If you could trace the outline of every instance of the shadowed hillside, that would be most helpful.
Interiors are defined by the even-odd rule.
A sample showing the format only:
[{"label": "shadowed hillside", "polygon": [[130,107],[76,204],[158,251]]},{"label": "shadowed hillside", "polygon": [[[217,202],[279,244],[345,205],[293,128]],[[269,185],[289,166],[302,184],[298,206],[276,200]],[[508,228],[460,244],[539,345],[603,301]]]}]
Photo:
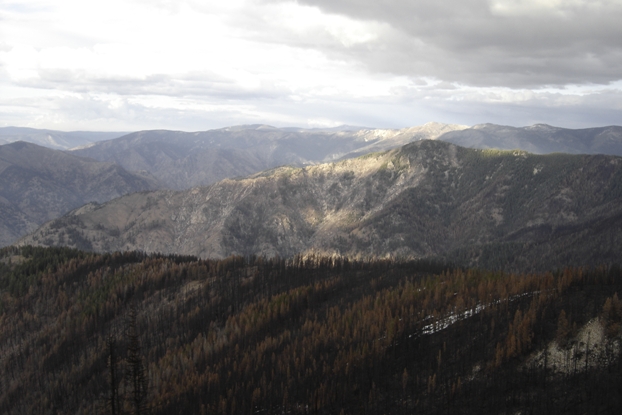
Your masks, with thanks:
[{"label": "shadowed hillside", "polygon": [[73,155],[24,142],[17,142],[0,146],[0,246],[8,245],[20,237],[34,230],[42,224],[89,202],[103,202],[133,192],[158,188],[157,180],[147,174],[129,172],[119,166]]}]

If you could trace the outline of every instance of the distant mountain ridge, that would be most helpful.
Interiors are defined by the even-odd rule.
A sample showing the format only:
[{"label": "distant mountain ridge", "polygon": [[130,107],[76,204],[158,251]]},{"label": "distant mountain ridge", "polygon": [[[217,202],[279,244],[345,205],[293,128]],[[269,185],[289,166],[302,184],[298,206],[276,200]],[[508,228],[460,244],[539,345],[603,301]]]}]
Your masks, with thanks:
[{"label": "distant mountain ridge", "polygon": [[287,128],[283,129],[265,125],[236,126],[194,133],[162,130],[136,132],[114,140],[95,143],[87,148],[77,149],[73,153],[103,161],[113,161],[130,171],[147,170],[172,189],[186,189],[191,187],[210,184],[226,178],[249,175],[264,170],[283,165],[301,166],[352,157],[374,151],[382,151],[400,146],[415,140],[438,138],[443,133],[467,127],[463,126],[429,123],[422,126],[399,130],[367,129],[356,127],[311,130]]},{"label": "distant mountain ridge", "polygon": [[0,127],[0,145],[21,141],[28,142],[53,149],[66,150],[90,144],[97,141],[108,140],[120,137],[127,134],[126,132],[102,132],[80,131],[66,132],[53,130],[28,128],[22,127]]},{"label": "distant mountain ridge", "polygon": [[[0,145],[18,141],[24,141],[55,149],[70,150],[84,150],[79,147],[92,147],[95,143],[112,140],[133,134],[148,135],[152,132],[157,131],[162,135],[168,134],[174,141],[180,141],[180,136],[186,134],[193,137],[202,139],[236,133],[254,131],[291,133],[305,135],[313,139],[314,135],[351,134],[351,139],[355,141],[362,135],[366,136],[365,140],[378,144],[373,151],[383,151],[421,139],[438,139],[471,148],[521,149],[536,154],[544,154],[558,152],[573,154],[601,154],[622,155],[622,126],[611,126],[577,129],[570,129],[541,124],[523,127],[518,127],[490,124],[479,124],[472,127],[432,122],[420,126],[397,129],[386,129],[344,125],[327,128],[309,128],[290,127],[278,128],[262,124],[232,126],[224,128],[199,132],[186,132],[165,130],[147,130],[135,133],[119,132],[76,131],[68,132],[20,127],[0,127]],[[360,145],[354,144],[356,150],[348,151],[340,156],[350,157],[366,153],[366,149],[358,149]],[[307,161],[316,163],[329,160],[312,158]],[[236,148],[234,140],[227,148]],[[273,142],[275,137],[266,137]],[[331,158],[339,157],[338,153]]]},{"label": "distant mountain ridge", "polygon": [[527,127],[514,127],[489,124],[480,124],[464,130],[447,132],[438,139],[466,147],[483,149],[492,148],[505,150],[520,149],[536,154],[560,153],[579,154],[605,154],[622,156],[622,126],[610,126],[594,128],[576,129],[566,129],[543,124],[537,124]]},{"label": "distant mountain ridge", "polygon": [[[4,225],[0,244],[6,244],[32,230],[38,225],[88,201],[103,202],[115,197],[138,190],[165,188],[180,190],[212,184],[228,178],[248,176],[283,165],[302,167],[352,158],[362,155],[397,148],[412,142],[428,139],[445,141],[471,148],[523,149],[538,154],[555,152],[576,153],[594,153],[622,155],[622,127],[616,126],[571,130],[540,124],[521,128],[484,124],[471,127],[433,123],[402,129],[374,129],[352,126],[314,129],[290,128],[278,128],[262,124],[235,126],[220,129],[191,133],[162,130],[137,132],[109,140],[90,142],[122,133],[72,132],[68,133],[12,127],[0,128],[0,142],[23,137],[61,148],[87,142],[70,153],[109,163],[117,163],[125,174],[147,180],[148,184],[130,185],[123,179],[109,181],[104,187],[111,186],[101,194],[82,199],[83,193],[87,186],[83,179],[89,176],[94,184],[102,182],[88,173],[82,178],[77,172],[71,180],[82,181],[82,188],[58,192],[72,203],[55,202],[48,206],[50,193],[48,189],[65,188],[68,184],[66,176],[55,174],[63,170],[61,160],[64,156],[56,155],[58,166],[42,174],[40,164],[41,150],[13,154],[4,160],[14,164],[19,160],[21,171],[14,166],[6,175],[19,170],[12,178],[11,196],[1,199]],[[46,185],[41,188],[33,187],[31,180],[32,171],[41,176]],[[20,207],[13,204],[20,193],[27,196],[28,206],[22,201]]]},{"label": "distant mountain ridge", "polygon": [[520,149],[536,154],[560,152],[574,154],[601,154],[622,155],[622,127],[615,126],[583,129],[566,129],[539,124],[522,128],[484,124],[471,127],[431,122],[420,126],[401,129],[374,129],[346,126],[324,129],[278,128],[266,125],[244,125],[193,133],[162,130],[137,132],[112,140],[92,144],[86,148],[76,149],[74,153],[104,161],[116,162],[131,171],[148,170],[169,188],[178,190],[210,184],[226,178],[245,176],[282,165],[302,166],[351,158],[372,152],[384,151],[402,146],[414,141],[433,139],[450,142],[468,148]]},{"label": "distant mountain ridge", "polygon": [[131,173],[114,163],[100,162],[25,142],[17,142],[0,146],[0,246],[8,245],[20,236],[33,231],[42,224],[90,201],[103,202],[125,194],[159,187],[157,180],[147,174]]},{"label": "distant mountain ridge", "polygon": [[424,140],[384,153],[374,153],[354,159],[302,168],[282,167],[242,179],[227,179],[210,186],[181,191],[159,191],[129,195],[100,205],[90,204],[46,225],[22,240],[20,244],[63,245],[99,251],[129,250],[197,255],[203,257],[222,257],[233,254],[279,256],[286,257],[301,252],[315,252],[353,256],[382,256],[459,258],[464,264],[515,269],[549,269],[556,266],[597,264],[614,261],[622,250],[622,158],[602,155],[534,155],[519,151],[475,150],[439,141]]},{"label": "distant mountain ridge", "polygon": [[[64,132],[51,130],[15,127],[0,128],[0,143],[14,143],[4,149],[4,161],[13,167],[4,173],[4,181],[11,174],[12,183],[4,185],[6,189],[11,188],[10,194],[2,196],[2,232],[0,244],[5,245],[33,230],[39,225],[89,201],[102,202],[132,191],[167,187],[172,188],[184,188],[214,182],[225,178],[250,175],[262,170],[284,164],[300,165],[317,162],[328,154],[335,158],[352,149],[359,149],[364,146],[387,142],[385,131],[348,126],[325,129],[306,130],[297,128],[279,129],[263,124],[231,127],[200,133],[189,133],[165,131],[146,131],[119,137],[122,133],[84,132]],[[80,189],[72,187],[64,176],[58,174],[71,157],[44,151],[40,148],[19,144],[19,140],[59,151],[78,147],[73,155],[92,156],[108,163],[113,162],[124,166],[128,171],[149,171],[160,178],[148,177],[149,185],[129,186],[122,180],[117,182],[119,189],[107,189],[101,194],[91,194],[84,200],[85,182]],[[430,134],[435,128],[433,122],[424,128],[429,132],[423,137],[433,137],[453,127],[438,125],[439,132]],[[66,202],[57,201],[48,206],[51,189],[67,189],[54,194],[62,195]],[[88,173],[76,174],[73,181],[91,179],[95,185],[101,181]],[[31,177],[40,177],[45,186],[34,190]],[[56,160],[47,166],[41,159]],[[399,134],[390,133],[388,138],[399,138]],[[104,148],[103,155],[93,149]],[[8,151],[19,147],[25,151]],[[28,200],[28,206],[24,205],[24,197]],[[94,143],[104,140],[101,144]]]}]

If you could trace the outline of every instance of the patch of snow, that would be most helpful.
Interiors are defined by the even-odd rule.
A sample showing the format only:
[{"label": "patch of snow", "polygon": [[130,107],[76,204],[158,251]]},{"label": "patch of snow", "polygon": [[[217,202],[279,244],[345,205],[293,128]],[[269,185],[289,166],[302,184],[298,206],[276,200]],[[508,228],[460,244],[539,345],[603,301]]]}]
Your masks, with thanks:
[{"label": "patch of snow", "polygon": [[566,374],[580,372],[597,367],[605,367],[619,354],[620,346],[620,339],[608,340],[605,336],[603,328],[598,318],[591,320],[581,328],[575,337],[570,339],[566,347],[562,347],[555,341],[551,341],[546,348],[535,353],[529,358],[525,364],[526,369],[534,364],[538,367],[543,367],[546,361],[547,367],[552,370],[554,374]]},{"label": "patch of snow", "polygon": [[[500,304],[504,301],[510,302],[523,297],[536,295],[540,293],[540,291],[535,291],[515,295],[506,299],[500,299],[487,304],[478,304],[474,307],[458,313],[453,312],[446,316],[437,320],[434,322],[425,326],[418,332],[409,335],[408,337],[410,338],[428,334],[433,334],[448,327],[457,322],[475,316],[485,309],[491,306]],[[434,317],[430,315],[424,318],[423,321],[431,320]]]}]

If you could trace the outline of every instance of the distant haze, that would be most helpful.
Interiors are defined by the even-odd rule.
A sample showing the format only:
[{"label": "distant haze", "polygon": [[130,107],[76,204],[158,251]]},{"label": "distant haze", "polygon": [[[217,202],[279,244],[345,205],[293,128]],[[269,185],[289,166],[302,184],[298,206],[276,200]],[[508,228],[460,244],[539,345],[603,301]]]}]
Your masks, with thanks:
[{"label": "distant haze", "polygon": [[14,127],[0,127],[0,145],[21,141],[33,143],[53,149],[66,150],[91,144],[98,141],[111,140],[122,136],[126,134],[121,132],[95,132],[83,131],[67,132],[50,130]]},{"label": "distant haze", "polygon": [[419,1],[325,0],[292,0],[176,1],[112,0],[106,2],[24,1],[0,3],[0,127],[15,126],[68,131],[134,131],[152,129],[199,131],[241,124],[269,124],[278,127],[333,127],[344,124],[381,128],[400,128],[432,122],[472,125],[488,122],[501,125],[522,126],[543,123],[568,128],[582,128],[620,124],[622,109],[622,0],[539,1],[535,0],[423,0]]}]

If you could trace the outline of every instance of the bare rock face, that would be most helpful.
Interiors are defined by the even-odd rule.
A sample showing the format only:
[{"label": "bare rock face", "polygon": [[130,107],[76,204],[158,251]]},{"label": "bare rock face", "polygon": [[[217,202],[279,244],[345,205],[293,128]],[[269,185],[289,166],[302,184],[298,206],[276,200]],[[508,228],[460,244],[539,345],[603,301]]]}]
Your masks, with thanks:
[{"label": "bare rock face", "polygon": [[210,186],[181,191],[160,191],[131,194],[100,205],[87,205],[45,225],[22,240],[20,244],[63,245],[99,251],[137,249],[150,252],[189,254],[205,257],[223,257],[231,254],[285,256],[308,252],[361,256],[439,257],[467,264],[509,269],[539,269],[578,263],[587,265],[613,261],[622,249],[622,159],[615,156],[535,155],[520,151],[473,150],[438,141],[419,141],[398,149],[337,162],[299,168],[281,167],[241,179],[227,179]]},{"label": "bare rock face", "polygon": [[131,192],[155,189],[158,185],[156,180],[148,174],[131,173],[119,166],[112,163],[99,162],[24,142],[14,142],[0,147],[0,246],[8,245],[20,237],[35,230],[40,225],[88,202],[104,202]]}]

